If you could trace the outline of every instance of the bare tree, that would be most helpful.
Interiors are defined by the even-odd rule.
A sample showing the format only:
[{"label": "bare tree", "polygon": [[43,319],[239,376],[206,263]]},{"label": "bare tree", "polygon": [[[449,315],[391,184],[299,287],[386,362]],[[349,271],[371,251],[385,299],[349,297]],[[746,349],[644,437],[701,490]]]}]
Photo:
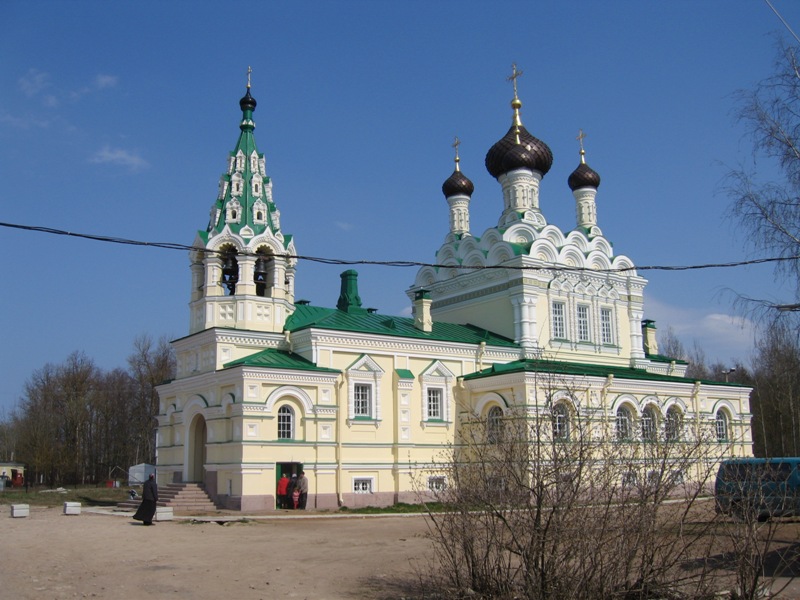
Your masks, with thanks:
[{"label": "bare tree", "polygon": [[[699,495],[707,491],[721,448],[712,442],[708,425],[698,428],[677,424],[638,432],[618,429],[595,411],[575,410],[564,420],[563,404],[546,392],[544,402],[535,407],[520,406],[506,412],[501,421],[471,417],[460,429],[462,435],[431,472],[443,473],[450,485],[437,495],[445,510],[428,514],[437,560],[434,578],[440,589],[487,598],[656,598],[699,597],[709,589],[703,568],[687,570],[684,565],[709,553],[711,519],[697,521],[694,511],[702,509]],[[564,399],[565,383],[553,386]],[[697,429],[703,432],[702,440],[691,436]]]},{"label": "bare tree", "polygon": [[159,412],[159,399],[155,387],[174,377],[176,366],[174,353],[167,339],[163,337],[156,342],[148,335],[140,335],[134,341],[134,351],[128,358],[128,364],[135,388],[134,393],[134,404],[132,416],[135,424],[136,454],[135,463],[146,462],[153,463],[155,459],[155,442],[156,416]]},{"label": "bare tree", "polygon": [[751,91],[739,92],[739,119],[747,128],[752,139],[755,158],[766,157],[768,165],[777,165],[780,174],[778,179],[765,179],[755,172],[744,168],[733,170],[728,176],[727,191],[733,201],[731,215],[743,230],[747,241],[759,256],[765,255],[785,259],[777,263],[776,274],[790,280],[795,285],[795,299],[781,301],[739,297],[740,304],[770,320],[776,316],[775,309],[781,312],[791,312],[799,309],[798,296],[800,292],[800,64],[799,47],[780,43],[774,74],[761,82]]}]

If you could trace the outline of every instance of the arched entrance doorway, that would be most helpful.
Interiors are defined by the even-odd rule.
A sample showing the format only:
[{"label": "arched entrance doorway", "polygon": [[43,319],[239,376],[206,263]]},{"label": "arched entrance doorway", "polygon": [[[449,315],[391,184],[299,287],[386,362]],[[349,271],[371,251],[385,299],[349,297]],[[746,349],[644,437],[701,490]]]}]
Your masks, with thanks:
[{"label": "arched entrance doorway", "polygon": [[206,444],[207,434],[207,429],[206,422],[203,416],[198,414],[193,419],[189,428],[188,451],[188,462],[187,469],[188,481],[201,483],[205,481]]}]

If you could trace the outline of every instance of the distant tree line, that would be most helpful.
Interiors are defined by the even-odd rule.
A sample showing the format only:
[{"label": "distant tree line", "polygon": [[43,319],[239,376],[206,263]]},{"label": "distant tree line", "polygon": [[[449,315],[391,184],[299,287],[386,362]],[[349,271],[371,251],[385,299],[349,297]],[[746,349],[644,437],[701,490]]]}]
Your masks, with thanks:
[{"label": "distant tree line", "polygon": [[118,368],[104,372],[83,352],[72,352],[62,364],[47,364],[34,372],[26,382],[23,395],[12,413],[0,423],[0,460],[25,463],[28,481],[50,485],[100,482],[106,479],[124,477],[124,471],[134,464],[155,462],[155,447],[156,417],[159,407],[155,386],[175,377],[175,360],[173,352],[165,337],[155,342],[148,335],[142,335],[134,341],[132,354],[128,358],[128,370]]}]

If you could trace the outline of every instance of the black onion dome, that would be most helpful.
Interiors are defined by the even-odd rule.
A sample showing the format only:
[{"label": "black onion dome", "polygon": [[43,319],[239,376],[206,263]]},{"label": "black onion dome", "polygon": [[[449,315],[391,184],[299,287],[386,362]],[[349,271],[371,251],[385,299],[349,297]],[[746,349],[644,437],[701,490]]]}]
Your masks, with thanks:
[{"label": "black onion dome", "polygon": [[516,140],[516,126],[512,125],[506,135],[493,145],[487,153],[485,160],[485,165],[489,173],[496,178],[503,174],[518,168],[524,168],[540,172],[543,176],[550,170],[553,160],[552,152],[547,144],[530,134],[523,126],[519,126],[519,145]]},{"label": "black onion dome", "polygon": [[255,99],[251,96],[250,92],[250,88],[248,86],[245,96],[240,99],[239,103],[242,111],[254,111],[256,107],[257,103]]},{"label": "black onion dome", "polygon": [[598,188],[600,184],[601,179],[598,173],[592,169],[586,164],[583,161],[572,173],[568,179],[568,185],[573,192],[577,189],[587,187]]},{"label": "black onion dome", "polygon": [[446,199],[447,198],[457,195],[462,195],[471,196],[474,191],[474,185],[460,170],[456,169],[448,179],[442,184],[442,191]]}]

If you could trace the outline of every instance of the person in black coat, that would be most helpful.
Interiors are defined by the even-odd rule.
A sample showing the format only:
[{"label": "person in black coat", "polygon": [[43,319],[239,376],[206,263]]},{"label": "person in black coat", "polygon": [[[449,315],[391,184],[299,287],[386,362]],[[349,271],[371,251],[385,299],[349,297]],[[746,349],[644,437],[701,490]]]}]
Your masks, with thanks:
[{"label": "person in black coat", "polygon": [[158,489],[154,474],[150,474],[148,479],[143,486],[142,501],[138,509],[132,519],[142,521],[144,525],[151,525],[156,511],[158,496]]}]

